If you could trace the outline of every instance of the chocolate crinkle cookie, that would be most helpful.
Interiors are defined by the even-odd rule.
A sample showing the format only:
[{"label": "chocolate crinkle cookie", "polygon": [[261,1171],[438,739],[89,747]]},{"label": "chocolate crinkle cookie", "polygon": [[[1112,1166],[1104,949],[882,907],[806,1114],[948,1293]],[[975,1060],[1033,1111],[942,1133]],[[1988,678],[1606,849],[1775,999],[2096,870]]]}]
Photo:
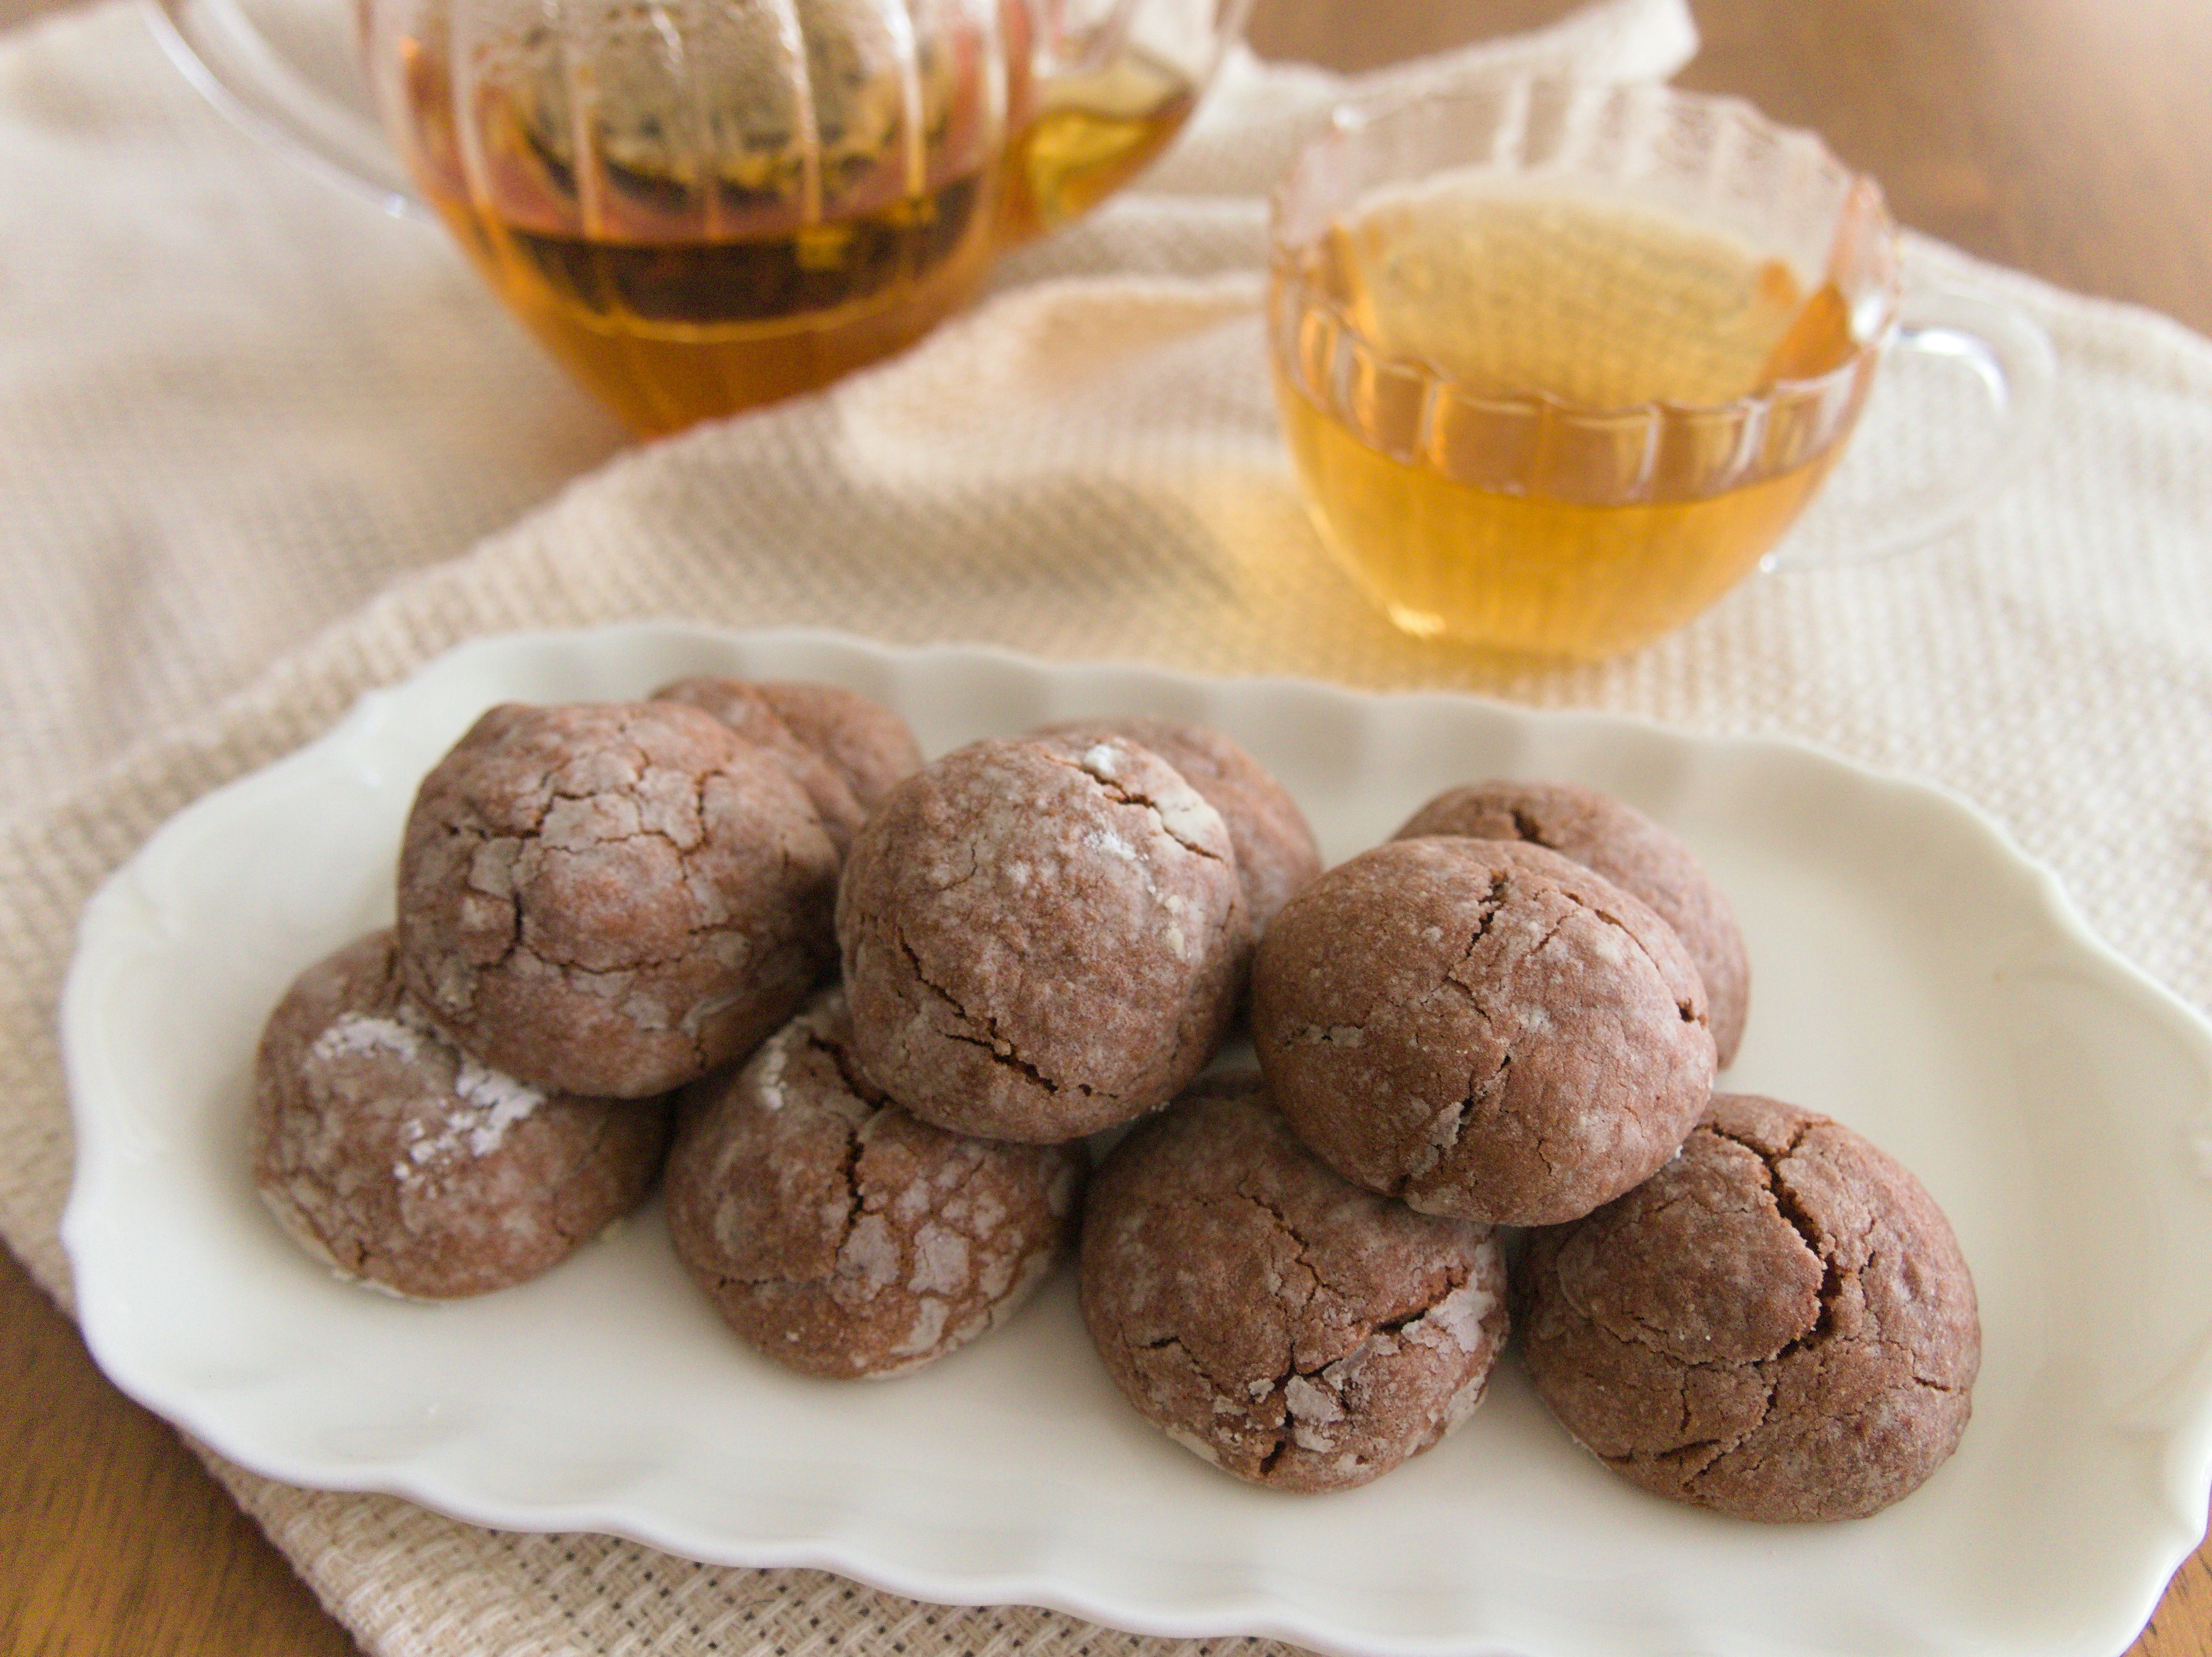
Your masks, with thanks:
[{"label": "chocolate crinkle cookie", "polygon": [[667,1224],[678,1255],[730,1325],[761,1352],[805,1374],[831,1378],[884,1377],[925,1365],[997,1326],[1043,1282],[1069,1242],[1086,1156],[1082,1146],[1019,1146],[950,1134],[916,1120],[864,1080],[853,1059],[843,996],[829,990],[776,1034],[732,1078],[701,1083],[686,1110],[667,1173]]},{"label": "chocolate crinkle cookie", "polygon": [[1536,1388],[1569,1432],[1615,1471],[1656,1494],[1746,1519],[1780,1521],[1862,1518],[1911,1494],[1954,1451],[1968,1421],[1981,1344],[1974,1289],[1967,1266],[1943,1214],[1908,1171],[1852,1130],[1822,1116],[1762,1097],[1720,1094],[1679,1157],[1642,1186],[1578,1222],[1533,1234],[1521,1264],[1524,1352]]},{"label": "chocolate crinkle cookie", "polygon": [[775,757],[807,793],[842,856],[866,815],[890,788],[921,767],[921,753],[911,731],[896,713],[866,697],[839,686],[804,682],[752,681],[725,677],[701,677],[676,681],[653,692],[653,698],[700,708]]},{"label": "chocolate crinkle cookie", "polygon": [[340,1274],[410,1297],[441,1299],[478,1295],[519,1283],[550,1268],[641,1200],[659,1167],[669,1113],[661,1103],[549,1094],[466,1057],[440,1037],[403,990],[392,932],[384,929],[357,941],[303,972],[268,1020],[256,1064],[252,1170],[262,1197],[289,1235]]},{"label": "chocolate crinkle cookie", "polygon": [[1729,904],[1689,849],[1675,836],[1631,807],[1600,792],[1571,784],[1499,780],[1453,789],[1429,801],[1393,837],[1399,839],[1445,835],[1525,842],[1548,848],[1586,866],[1640,899],[1674,929],[1703,978],[1719,1065],[1730,1064],[1741,1043],[1748,1009],[1750,972],[1744,941]]},{"label": "chocolate crinkle cookie", "polygon": [[808,797],[779,763],[700,710],[672,703],[495,707],[423,779],[406,825],[398,868],[398,944],[409,989],[455,1045],[541,1087],[629,1098],[664,1093],[738,1057],[791,1014],[831,959],[836,852]]},{"label": "chocolate crinkle cookie", "polygon": [[1117,737],[1134,741],[1167,761],[1221,814],[1235,850],[1252,934],[1255,939],[1291,895],[1321,873],[1321,856],[1310,828],[1297,803],[1278,781],[1237,743],[1212,728],[1145,716],[1119,716],[1051,726],[1046,733],[1088,740]]},{"label": "chocolate crinkle cookie", "polygon": [[1349,1185],[1306,1152],[1269,1106],[1261,1078],[1248,1072],[1204,1081],[1173,1109],[1137,1127],[1103,1162],[1086,1203],[1081,1256],[1081,1307],[1095,1344],[1117,1386],[1139,1412],[1199,1457],[1246,1480],[1288,1491],[1317,1492],[1364,1484],[1442,1439],[1475,1410],[1507,1333],[1504,1266],[1488,1227],[1422,1214]]},{"label": "chocolate crinkle cookie", "polygon": [[1247,930],[1233,848],[1219,814],[1166,762],[1127,740],[1049,737],[981,741],[942,758],[894,790],[856,837],[838,892],[836,917],[856,1051],[865,1073],[915,1115],[949,1130],[1037,1143],[1075,1138],[1161,1106],[1208,1062],[1233,1014]]},{"label": "chocolate crinkle cookie", "polygon": [[1716,1062],[1699,977],[1670,928],[1641,903],[1583,866],[1532,844],[1446,838],[1390,842],[1336,867],[1292,899],[1261,941],[1254,976],[1253,1039],[1279,1109],[1320,1159],[1355,1183],[1424,1210],[1495,1224],[1539,1225],[1576,1218],[1644,1180],[1672,1155],[1698,1120],[1709,1097]]}]

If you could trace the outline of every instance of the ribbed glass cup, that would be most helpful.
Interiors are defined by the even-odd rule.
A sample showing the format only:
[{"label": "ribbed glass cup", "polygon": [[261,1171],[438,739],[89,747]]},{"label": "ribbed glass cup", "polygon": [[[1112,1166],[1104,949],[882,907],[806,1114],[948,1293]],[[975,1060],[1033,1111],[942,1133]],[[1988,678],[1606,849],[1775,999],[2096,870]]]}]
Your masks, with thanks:
[{"label": "ribbed glass cup", "polygon": [[[1339,557],[1407,631],[1539,655],[1601,658],[1634,648],[1696,616],[1758,564],[1817,490],[1851,431],[1899,312],[1897,236],[1875,184],[1841,166],[1812,136],[1772,126],[1745,105],[1649,87],[1595,88],[1523,82],[1373,112],[1348,112],[1304,154],[1273,202],[1269,340],[1286,434],[1317,527]],[[1764,261],[1804,297],[1796,330],[1817,325],[1811,373],[1783,373],[1711,404],[1649,398],[1622,405],[1583,403],[1547,387],[1472,381],[1378,326],[1380,307],[1352,295],[1321,249],[1331,236],[1370,235],[1379,203],[1412,224],[1442,201],[1512,200],[1524,223],[1593,238],[1586,249],[1534,248],[1524,269],[1568,272],[1571,281],[1529,283],[1481,322],[1526,339],[1473,339],[1468,349],[1506,359],[1547,353],[1569,375],[1609,353],[1683,353],[1698,342],[1664,337],[1678,266],[1654,266],[1626,230],[1669,222]],[[1439,308],[1474,277],[1443,270],[1433,283]],[[1444,250],[1492,247],[1470,232],[1431,237]],[[1446,333],[1466,321],[1438,314],[1426,324]],[[1678,326],[1705,325],[1685,302]]]}]

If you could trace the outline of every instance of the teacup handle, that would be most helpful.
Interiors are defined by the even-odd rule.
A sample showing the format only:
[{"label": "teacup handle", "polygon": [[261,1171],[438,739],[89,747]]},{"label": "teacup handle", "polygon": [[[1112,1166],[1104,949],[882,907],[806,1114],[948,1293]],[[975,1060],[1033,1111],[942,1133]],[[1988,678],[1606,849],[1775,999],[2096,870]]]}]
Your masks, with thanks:
[{"label": "teacup handle", "polygon": [[1908,293],[1901,302],[1896,333],[1887,349],[1948,358],[1972,368],[1986,394],[1999,436],[1983,462],[1961,474],[1936,478],[1905,489],[1840,546],[1817,554],[1782,548],[1766,557],[1762,568],[1784,570],[1871,562],[1921,545],[1958,527],[1993,499],[2022,468],[2043,438],[2051,403],[2056,363],[2052,344],[2042,326],[2017,305],[1944,289]]},{"label": "teacup handle", "polygon": [[240,126],[294,155],[325,177],[355,190],[366,190],[383,210],[395,216],[428,218],[428,211],[416,196],[402,165],[380,128],[293,73],[234,0],[143,0],[149,25],[173,61],[195,87]]}]

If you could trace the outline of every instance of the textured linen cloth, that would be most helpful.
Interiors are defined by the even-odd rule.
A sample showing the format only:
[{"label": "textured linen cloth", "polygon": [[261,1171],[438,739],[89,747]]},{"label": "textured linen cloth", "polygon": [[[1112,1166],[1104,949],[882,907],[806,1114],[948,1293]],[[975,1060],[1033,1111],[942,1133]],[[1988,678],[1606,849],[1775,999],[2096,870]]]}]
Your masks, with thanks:
[{"label": "textured linen cloth", "polygon": [[[0,1232],[64,1304],[68,1276],[55,1239],[71,1152],[52,1021],[78,909],[96,884],[179,806],[314,736],[363,691],[482,632],[647,617],[838,627],[896,641],[984,640],[1055,657],[1141,659],[1203,672],[1288,672],[1375,686],[1464,685],[1546,705],[1609,707],[1711,732],[1788,732],[1962,791],[2053,865],[2106,938],[2197,1004],[2212,1003],[2212,796],[2201,760],[2212,739],[2212,344],[2147,313],[2080,299],[1915,240],[1911,278],[2010,297],[2051,330],[2061,360],[2056,417],[2038,463],[1966,530],[1896,562],[1753,580],[1693,626],[1624,661],[1499,680],[1464,654],[1395,634],[1328,562],[1306,523],[1277,436],[1257,317],[1262,188],[1343,82],[1240,60],[1182,149],[1089,222],[1015,261],[994,300],[906,356],[813,399],[624,454],[461,559],[433,567],[616,448],[619,437],[557,378],[431,233],[379,220],[224,129],[162,65],[129,13],[111,6],[39,26],[0,54],[0,742],[20,790],[0,832]],[[489,1533],[386,1498],[301,1492],[210,1459],[211,1466],[368,1648],[376,1653],[1042,1652],[1100,1657],[1167,1648],[1030,1608],[929,1608],[812,1572],[707,1569],[606,1538]],[[1856,510],[1961,454],[1976,417],[1970,381],[1893,364],[1844,470],[1793,545],[1848,551]],[[1549,64],[1602,77],[1671,74],[1693,42],[1674,0],[1621,0],[1543,36],[1393,72],[1400,84]]]}]

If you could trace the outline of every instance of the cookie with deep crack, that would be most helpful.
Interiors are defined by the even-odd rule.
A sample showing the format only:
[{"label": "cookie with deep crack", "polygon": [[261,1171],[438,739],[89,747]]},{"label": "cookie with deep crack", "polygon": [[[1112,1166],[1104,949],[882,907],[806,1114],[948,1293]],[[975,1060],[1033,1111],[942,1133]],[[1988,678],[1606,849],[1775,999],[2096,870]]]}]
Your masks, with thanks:
[{"label": "cookie with deep crack", "polygon": [[895,784],[920,768],[922,758],[911,731],[898,714],[864,696],[836,685],[795,681],[750,681],[729,677],[700,677],[675,681],[653,692],[653,699],[678,702],[699,708],[778,758],[811,798],[842,856],[869,811]]},{"label": "cookie with deep crack", "polygon": [[837,853],[806,795],[779,763],[702,711],[675,702],[495,707],[423,778],[406,825],[398,867],[398,936],[409,990],[456,1045],[543,1088],[638,1098],[665,1092],[737,1057],[789,1016],[830,962]]},{"label": "cookie with deep crack", "polygon": [[1445,790],[1420,808],[1392,838],[1407,838],[1447,835],[1540,844],[1585,865],[1639,899],[1674,929],[1703,978],[1719,1065],[1726,1067],[1737,1053],[1747,1015],[1751,973],[1743,939],[1729,902],[1692,851],[1676,836],[1623,802],[1593,789],[1567,783],[1496,780]]},{"label": "cookie with deep crack", "polygon": [[1641,903],[1589,869],[1539,846],[1443,837],[1390,842],[1336,867],[1291,899],[1261,941],[1254,973],[1253,1033],[1257,1056],[1284,1117],[1321,1159],[1354,1183],[1428,1211],[1498,1224],[1547,1224],[1577,1217],[1641,1182],[1664,1163],[1695,1125],[1709,1097],[1716,1062],[1699,977],[1670,928]]},{"label": "cookie with deep crack", "polygon": [[641,1200],[659,1166],[669,1114],[664,1104],[544,1093],[462,1054],[436,1033],[403,989],[392,932],[384,929],[356,941],[302,972],[267,1020],[257,1055],[252,1138],[253,1177],[264,1201],[291,1238],[342,1276],[410,1297],[445,1300],[515,1285],[553,1266]]},{"label": "cookie with deep crack", "polygon": [[1321,873],[1321,856],[1310,825],[1294,799],[1267,770],[1227,735],[1207,727],[1138,715],[1073,722],[1047,728],[1046,733],[1094,740],[1100,737],[1122,737],[1141,745],[1174,766],[1199,794],[1220,812],[1234,848],[1255,941],[1291,896]]},{"label": "cookie with deep crack", "polygon": [[1118,1387],[1139,1412],[1199,1457],[1245,1480],[1285,1490],[1311,1493],[1364,1484],[1437,1442],[1473,1413],[1507,1333],[1505,1270],[1490,1228],[1415,1211],[1350,1185],[1310,1155],[1270,1106],[1260,1077],[1247,1072],[1204,1081],[1171,1110],[1138,1126],[1103,1161],[1086,1202],[1081,1253],[1081,1307],[1096,1347]]},{"label": "cookie with deep crack", "polygon": [[918,1118],[952,1131],[1039,1143],[1075,1138],[1158,1108],[1208,1062],[1233,1014],[1247,923],[1232,844],[1219,814],[1166,762],[1127,740],[1041,737],[980,741],[941,758],[894,789],[856,837],[838,892],[837,925],[856,1050],[866,1074]]},{"label": "cookie with deep crack", "polygon": [[1824,1117],[1763,1097],[1720,1094],[1678,1157],[1643,1185],[1577,1222],[1532,1234],[1518,1270],[1524,1357],[1539,1392],[1575,1439],[1623,1477],[1659,1495],[1744,1518],[1775,1521],[1861,1518],[1908,1496],[1953,1453],[1967,1424],[1979,1362],[1980,1331],[1972,1276],[1944,1215],[1910,1172],[1854,1131]]},{"label": "cookie with deep crack", "polygon": [[1004,1322],[1046,1279],[1070,1242],[1086,1155],[1082,1145],[1018,1145],[951,1134],[917,1120],[865,1080],[850,1051],[849,1022],[841,992],[827,991],[766,1043],[734,1076],[700,1083],[685,1110],[665,1179],[667,1227],[678,1257],[727,1323],[758,1351],[805,1374],[836,1379],[893,1376],[934,1361]]}]

